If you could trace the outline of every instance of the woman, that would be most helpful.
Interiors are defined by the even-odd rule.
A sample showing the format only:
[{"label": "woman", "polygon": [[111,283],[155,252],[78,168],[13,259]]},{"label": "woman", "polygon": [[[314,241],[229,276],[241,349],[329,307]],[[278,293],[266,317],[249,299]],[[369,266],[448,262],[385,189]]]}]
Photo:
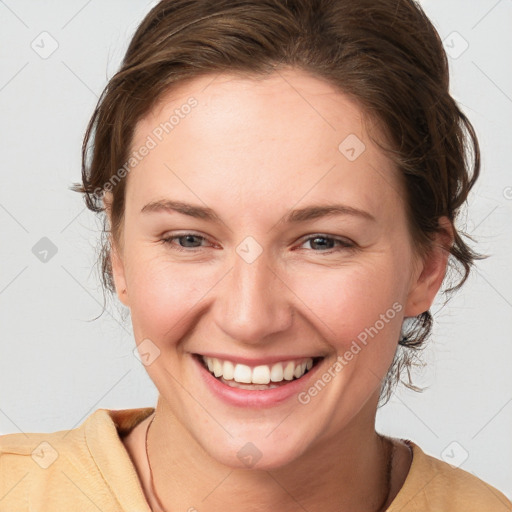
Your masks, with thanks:
[{"label": "woman", "polygon": [[230,509],[296,511],[511,510],[512,505],[502,493],[472,475],[425,454],[415,442],[379,435],[375,430],[375,413],[430,332],[432,320],[429,310],[445,278],[449,257],[463,267],[462,286],[477,255],[465,244],[453,224],[479,173],[479,147],[472,127],[449,94],[447,62],[439,37],[421,9],[413,1],[241,0],[163,0],[147,16],[132,39],[120,71],[111,79],[94,112],[84,140],[82,192],[89,208],[108,219],[103,264],[105,283],[130,310],[138,353],[160,394],[156,408],[96,411],[77,429],[49,434],[7,435],[0,438],[1,510],[214,511]]}]

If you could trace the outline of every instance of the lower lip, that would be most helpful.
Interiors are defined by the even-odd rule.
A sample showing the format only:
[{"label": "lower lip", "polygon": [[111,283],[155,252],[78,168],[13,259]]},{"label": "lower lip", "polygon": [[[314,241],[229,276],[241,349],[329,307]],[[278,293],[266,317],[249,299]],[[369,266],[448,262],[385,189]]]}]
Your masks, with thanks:
[{"label": "lower lip", "polygon": [[225,402],[233,406],[259,408],[270,407],[284,402],[292,397],[297,395],[307,387],[312,377],[316,372],[322,361],[320,361],[316,364],[304,375],[300,378],[289,381],[289,383],[275,388],[263,390],[251,390],[236,388],[230,386],[223,383],[213,376],[203,365],[198,356],[191,356],[199,373],[200,379],[204,382],[207,388],[216,396]]}]

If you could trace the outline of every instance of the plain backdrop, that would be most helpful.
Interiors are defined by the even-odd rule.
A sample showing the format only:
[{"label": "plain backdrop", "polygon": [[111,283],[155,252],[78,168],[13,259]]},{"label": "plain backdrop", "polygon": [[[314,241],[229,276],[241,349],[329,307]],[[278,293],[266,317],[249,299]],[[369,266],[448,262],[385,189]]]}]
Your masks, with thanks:
[{"label": "plain backdrop", "polygon": [[[116,0],[70,0],[64,1],[0,0],[0,317],[1,335],[0,378],[0,434],[20,432],[47,432],[75,428],[97,408],[121,409],[156,405],[157,392],[135,354],[130,322],[113,300],[101,317],[103,299],[95,264],[100,224],[84,206],[81,196],[67,188],[80,178],[80,150],[85,127],[103,87],[116,70],[136,26],[155,2]],[[459,224],[477,239],[476,249],[492,256],[479,263],[465,287],[442,309],[442,294],[433,309],[436,326],[429,346],[423,356],[428,366],[414,375],[416,383],[427,387],[422,394],[402,389],[378,412],[377,427],[380,432],[415,441],[427,453],[455,464],[487,481],[512,498],[512,185],[510,144],[512,129],[512,68],[509,61],[512,48],[512,2],[508,0],[434,0],[421,2],[445,42],[450,61],[452,93],[476,128],[482,148],[482,174]]]}]

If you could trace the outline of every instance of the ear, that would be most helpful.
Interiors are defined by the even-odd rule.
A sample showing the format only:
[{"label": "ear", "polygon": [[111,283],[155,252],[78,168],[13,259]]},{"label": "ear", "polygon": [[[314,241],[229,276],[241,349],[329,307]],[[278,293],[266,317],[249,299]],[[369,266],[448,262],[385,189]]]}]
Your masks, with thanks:
[{"label": "ear", "polygon": [[454,233],[452,224],[448,217],[444,216],[439,219],[439,224],[441,228],[440,232],[436,233],[431,249],[427,255],[425,255],[416,269],[411,279],[410,290],[407,298],[404,316],[408,317],[417,316],[430,308],[434,301],[436,295],[440,288],[446,273],[449,251],[454,239]]},{"label": "ear", "polygon": [[103,197],[105,211],[107,215],[110,232],[109,237],[109,254],[114,284],[117,295],[119,299],[125,306],[129,306],[124,264],[123,260],[122,249],[114,239],[111,228],[112,224],[111,216],[113,196],[111,192],[106,192]]}]

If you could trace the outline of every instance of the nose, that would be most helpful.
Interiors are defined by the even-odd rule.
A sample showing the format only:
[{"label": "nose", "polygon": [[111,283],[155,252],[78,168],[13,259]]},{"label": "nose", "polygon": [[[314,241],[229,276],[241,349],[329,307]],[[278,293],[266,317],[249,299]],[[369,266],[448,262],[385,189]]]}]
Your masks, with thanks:
[{"label": "nose", "polygon": [[285,331],[292,325],[293,317],[293,309],[290,300],[290,291],[283,279],[270,265],[264,251],[255,261],[249,263],[237,254],[234,255],[233,267],[224,280],[215,300],[214,313],[215,322],[222,331],[232,339],[245,344],[268,343],[274,334]]}]

